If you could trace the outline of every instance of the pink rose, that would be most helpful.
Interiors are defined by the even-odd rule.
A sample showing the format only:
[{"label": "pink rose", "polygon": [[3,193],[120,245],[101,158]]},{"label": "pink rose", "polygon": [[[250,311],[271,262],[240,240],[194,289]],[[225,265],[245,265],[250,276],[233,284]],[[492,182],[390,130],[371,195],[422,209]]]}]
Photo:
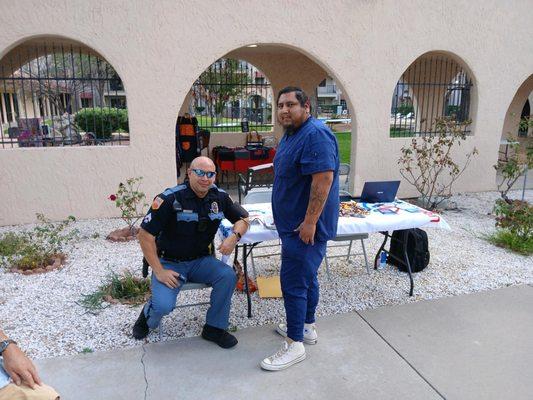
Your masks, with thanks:
[{"label": "pink rose", "polygon": [[109,197],[109,198],[111,201],[115,201],[117,198],[118,197],[114,194],[111,194]]}]

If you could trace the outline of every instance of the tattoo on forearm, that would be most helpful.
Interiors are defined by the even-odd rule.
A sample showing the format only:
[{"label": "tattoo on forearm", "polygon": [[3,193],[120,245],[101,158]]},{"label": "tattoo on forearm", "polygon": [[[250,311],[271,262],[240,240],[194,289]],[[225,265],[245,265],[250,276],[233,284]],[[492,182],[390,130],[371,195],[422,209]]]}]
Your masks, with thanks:
[{"label": "tattoo on forearm", "polygon": [[325,203],[328,197],[329,191],[329,186],[322,185],[314,181],[311,186],[311,190],[309,202],[306,215],[313,217],[319,217],[323,209]]}]

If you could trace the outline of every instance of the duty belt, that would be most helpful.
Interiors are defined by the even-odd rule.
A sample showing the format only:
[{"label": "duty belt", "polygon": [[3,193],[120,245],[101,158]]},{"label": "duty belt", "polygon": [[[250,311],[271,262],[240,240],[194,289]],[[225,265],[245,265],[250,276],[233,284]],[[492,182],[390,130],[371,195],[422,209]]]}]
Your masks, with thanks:
[{"label": "duty belt", "polygon": [[165,254],[165,250],[160,252],[160,257],[165,260],[168,261],[177,263],[185,261],[190,261],[206,256],[210,255],[208,254],[202,254],[194,256],[188,257],[175,257]]}]

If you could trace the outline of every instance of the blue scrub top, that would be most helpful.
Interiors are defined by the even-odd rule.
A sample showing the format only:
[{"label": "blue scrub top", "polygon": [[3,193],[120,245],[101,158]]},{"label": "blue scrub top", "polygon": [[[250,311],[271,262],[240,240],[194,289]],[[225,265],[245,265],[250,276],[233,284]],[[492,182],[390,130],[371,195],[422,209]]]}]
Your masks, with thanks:
[{"label": "blue scrub top", "polygon": [[330,240],[336,237],[339,209],[339,184],[338,180],[339,160],[338,144],[335,136],[327,126],[313,117],[309,117],[291,136],[286,133],[279,143],[274,160],[274,180],[272,202],[273,215],[278,233],[282,237],[294,234],[294,230],[303,222],[308,207],[312,178],[312,174],[328,171],[334,171],[334,176],[329,195],[316,227],[315,240],[322,241]]}]

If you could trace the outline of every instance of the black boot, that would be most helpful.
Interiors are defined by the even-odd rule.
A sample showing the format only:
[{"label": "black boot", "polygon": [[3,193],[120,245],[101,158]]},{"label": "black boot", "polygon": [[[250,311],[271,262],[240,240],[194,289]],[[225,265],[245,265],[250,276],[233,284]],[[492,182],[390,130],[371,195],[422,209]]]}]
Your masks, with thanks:
[{"label": "black boot", "polygon": [[221,347],[227,349],[235,346],[238,342],[235,336],[231,335],[228,331],[205,324],[203,328],[201,336],[206,340],[211,341],[217,344]]},{"label": "black boot", "polygon": [[143,307],[139,316],[133,327],[132,334],[135,339],[139,340],[143,339],[148,335],[149,331],[149,326],[148,328],[146,317],[144,313],[144,307]]}]

